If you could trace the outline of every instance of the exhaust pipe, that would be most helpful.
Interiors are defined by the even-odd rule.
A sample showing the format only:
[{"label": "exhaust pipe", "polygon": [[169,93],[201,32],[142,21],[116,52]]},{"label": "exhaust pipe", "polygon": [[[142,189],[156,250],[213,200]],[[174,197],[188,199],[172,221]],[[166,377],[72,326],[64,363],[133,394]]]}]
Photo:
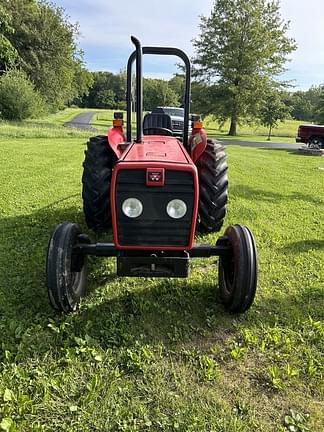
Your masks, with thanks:
[{"label": "exhaust pipe", "polygon": [[142,117],[143,111],[143,88],[142,65],[142,49],[140,41],[135,37],[131,35],[131,42],[135,45],[136,51],[136,132],[136,143],[141,143],[143,135]]}]

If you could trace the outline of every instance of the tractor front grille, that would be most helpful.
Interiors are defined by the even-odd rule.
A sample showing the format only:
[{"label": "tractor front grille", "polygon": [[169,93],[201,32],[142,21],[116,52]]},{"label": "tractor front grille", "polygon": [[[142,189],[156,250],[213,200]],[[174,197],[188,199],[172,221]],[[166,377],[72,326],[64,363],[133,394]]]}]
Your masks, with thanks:
[{"label": "tractor front grille", "polygon": [[[194,198],[194,180],[191,172],[170,170],[166,170],[165,175],[165,185],[162,187],[152,187],[146,186],[146,169],[134,169],[130,170],[119,170],[116,185],[116,207],[118,240],[121,246],[155,246],[159,247],[174,246],[188,246],[191,229]],[[133,219],[125,216],[122,210],[122,204],[124,200],[131,197],[139,199],[143,205],[143,213],[138,217]],[[178,198],[186,202],[187,207],[187,211],[184,217],[180,219],[173,219],[169,217],[166,211],[167,204],[172,200]]]},{"label": "tractor front grille", "polygon": [[172,128],[178,130],[183,130],[184,126],[184,122],[182,121],[174,121],[176,120],[172,121]]}]

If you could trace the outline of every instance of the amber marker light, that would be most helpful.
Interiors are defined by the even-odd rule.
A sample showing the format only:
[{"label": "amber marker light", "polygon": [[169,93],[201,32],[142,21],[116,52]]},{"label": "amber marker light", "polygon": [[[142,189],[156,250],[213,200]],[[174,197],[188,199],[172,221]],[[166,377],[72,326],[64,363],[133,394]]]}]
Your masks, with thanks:
[{"label": "amber marker light", "polygon": [[193,115],[192,118],[192,128],[195,129],[201,129],[203,128],[203,124],[200,116],[198,115]]},{"label": "amber marker light", "polygon": [[123,125],[123,113],[121,112],[115,112],[114,115],[113,126],[116,127],[122,127]]}]

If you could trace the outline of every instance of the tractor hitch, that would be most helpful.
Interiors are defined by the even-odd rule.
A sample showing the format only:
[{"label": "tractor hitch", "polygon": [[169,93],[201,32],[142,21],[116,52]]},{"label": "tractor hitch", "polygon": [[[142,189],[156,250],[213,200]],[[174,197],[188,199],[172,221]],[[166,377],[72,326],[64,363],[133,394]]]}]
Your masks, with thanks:
[{"label": "tractor hitch", "polygon": [[183,252],[181,256],[159,256],[156,254],[151,254],[148,256],[135,256],[119,255],[117,258],[117,276],[140,277],[187,277],[189,273],[189,256],[187,252]]}]

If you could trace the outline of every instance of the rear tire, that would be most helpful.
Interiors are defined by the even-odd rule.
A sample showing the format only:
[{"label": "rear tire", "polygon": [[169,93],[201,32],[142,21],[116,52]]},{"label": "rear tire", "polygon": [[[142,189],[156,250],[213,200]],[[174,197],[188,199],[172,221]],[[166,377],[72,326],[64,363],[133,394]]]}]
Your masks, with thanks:
[{"label": "rear tire", "polygon": [[83,165],[83,174],[82,179],[83,187],[82,191],[83,207],[85,218],[88,228],[98,232],[108,231],[111,227],[111,216],[110,189],[112,173],[112,169],[116,159],[115,155],[108,145],[107,136],[98,136],[90,138],[87,144],[87,149],[85,152],[85,159]]},{"label": "rear tire", "polygon": [[86,281],[86,270],[84,264],[84,257],[73,253],[73,247],[78,243],[78,237],[81,233],[80,227],[77,224],[66,222],[57,226],[51,237],[48,247],[46,266],[46,282],[50,304],[55,310],[66,313],[74,311],[78,308],[81,298],[85,295]]},{"label": "rear tire", "polygon": [[216,141],[212,140],[208,140],[206,149],[197,162],[197,166],[199,179],[200,192],[197,230],[202,233],[218,232],[222,226],[226,212],[226,208],[228,197],[228,184],[226,156],[223,145]]},{"label": "rear tire", "polygon": [[314,149],[324,149],[324,142],[323,138],[317,137],[312,137],[309,142],[308,147]]}]

